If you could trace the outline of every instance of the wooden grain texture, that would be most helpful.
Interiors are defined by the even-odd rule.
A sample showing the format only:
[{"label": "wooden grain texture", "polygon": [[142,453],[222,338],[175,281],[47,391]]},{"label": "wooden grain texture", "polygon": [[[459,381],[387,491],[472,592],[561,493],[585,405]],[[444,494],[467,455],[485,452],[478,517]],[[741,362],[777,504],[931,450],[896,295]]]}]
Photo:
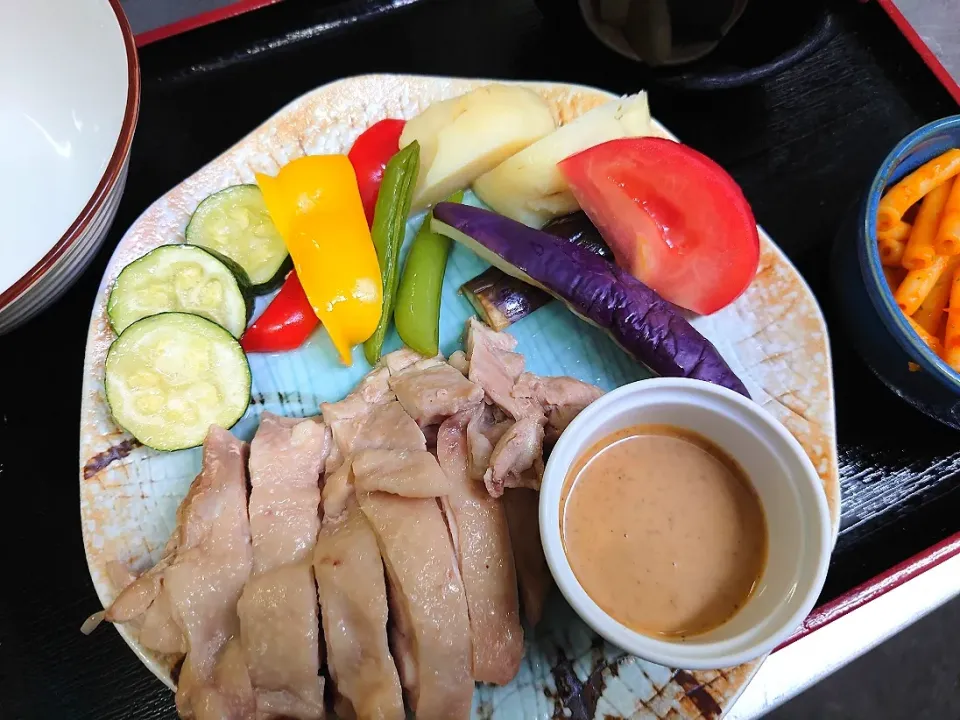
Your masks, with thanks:
[{"label": "wooden grain texture", "polygon": [[[107,259],[124,231],[150,202],[216,155],[288,101],[325,82],[347,74],[376,71],[477,75],[584,82],[624,93],[647,85],[642,70],[609,55],[576,32],[544,24],[529,0],[491,0],[482,6],[468,0],[432,2],[326,37],[282,43],[278,51],[237,52],[232,37],[249,49],[259,32],[281,39],[322,16],[307,3],[291,2],[143,50],[144,84],[141,119],[133,150],[128,188],[111,235],[85,275],[49,312],[2,340],[0,367],[8,381],[0,394],[0,474],[7,513],[0,559],[6,572],[0,597],[0,718],[175,718],[170,693],[137,662],[117,634],[105,628],[89,639],[79,634],[79,624],[98,605],[83,559],[76,493],[76,436],[84,342],[90,308]],[[702,95],[651,88],[653,112],[686,141],[718,158],[742,183],[760,221],[792,257],[819,296],[830,324],[829,245],[844,213],[893,143],[921,124],[958,110],[878,7],[852,3],[844,7],[842,33],[827,48],[798,67],[756,88]],[[833,332],[844,523],[824,597],[832,597],[960,529],[960,491],[955,480],[960,461],[956,435],[909,408],[874,379],[837,332]],[[191,73],[192,65],[215,68],[206,73]]]}]

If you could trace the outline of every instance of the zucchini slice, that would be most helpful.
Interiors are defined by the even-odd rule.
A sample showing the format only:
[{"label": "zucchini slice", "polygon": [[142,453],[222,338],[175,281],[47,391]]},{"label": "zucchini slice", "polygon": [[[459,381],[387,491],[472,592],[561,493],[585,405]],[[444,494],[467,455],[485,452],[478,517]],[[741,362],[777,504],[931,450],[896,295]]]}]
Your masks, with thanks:
[{"label": "zucchini slice", "polygon": [[242,417],[250,401],[251,375],[245,354],[237,341],[222,327],[200,316],[183,313],[163,313],[139,320],[128,327],[110,347],[105,364],[105,382],[106,398],[116,422],[146,446],[167,451],[201,445],[212,423],[228,429]]},{"label": "zucchini slice", "polygon": [[241,267],[227,258],[200,247],[186,244],[160,246],[123,268],[111,290],[106,310],[112,326],[118,335],[135,322],[145,317],[166,312],[183,312],[199,315],[216,323],[238,338],[242,335],[253,309],[253,298],[249,279]]},{"label": "zucchini slice", "polygon": [[247,273],[257,294],[268,292],[279,286],[291,265],[287,249],[268,212],[260,189],[255,185],[237,185],[228,187],[204,199],[196,209],[187,226],[185,233],[187,242],[214,250],[238,263]]}]

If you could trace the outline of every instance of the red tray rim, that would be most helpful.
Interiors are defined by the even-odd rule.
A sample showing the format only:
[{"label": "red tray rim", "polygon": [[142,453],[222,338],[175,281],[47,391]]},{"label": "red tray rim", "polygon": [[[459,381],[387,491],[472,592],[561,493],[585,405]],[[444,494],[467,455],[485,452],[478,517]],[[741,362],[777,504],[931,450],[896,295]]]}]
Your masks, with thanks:
[{"label": "red tray rim", "polygon": [[895,4],[894,0],[876,0],[886,12],[932,71],[956,101],[960,104],[960,85],[946,69]]},{"label": "red tray rim", "polygon": [[141,47],[166,38],[227,19],[267,6],[280,2],[280,0],[235,0],[228,5],[176,21],[172,23],[139,33],[135,37],[137,46]]},{"label": "red tray rim", "polygon": [[793,643],[926,572],[936,567],[945,561],[960,554],[960,531],[950,536],[894,566],[838,597],[815,608],[802,624],[777,650],[782,649]]}]

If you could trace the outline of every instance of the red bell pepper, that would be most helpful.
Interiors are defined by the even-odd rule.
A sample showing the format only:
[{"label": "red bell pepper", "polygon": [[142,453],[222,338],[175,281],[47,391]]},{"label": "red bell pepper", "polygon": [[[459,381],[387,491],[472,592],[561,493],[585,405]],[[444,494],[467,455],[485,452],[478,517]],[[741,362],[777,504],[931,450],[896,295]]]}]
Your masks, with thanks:
[{"label": "red bell pepper", "polygon": [[359,136],[348,154],[349,159],[353,166],[368,225],[372,226],[374,211],[386,164],[399,149],[399,139],[406,121],[397,119],[384,119],[371,126]]},{"label": "red bell pepper", "polygon": [[290,271],[278,294],[257,319],[245,332],[239,341],[245,352],[280,352],[298,348],[319,324],[319,320],[308,300],[295,271]]}]

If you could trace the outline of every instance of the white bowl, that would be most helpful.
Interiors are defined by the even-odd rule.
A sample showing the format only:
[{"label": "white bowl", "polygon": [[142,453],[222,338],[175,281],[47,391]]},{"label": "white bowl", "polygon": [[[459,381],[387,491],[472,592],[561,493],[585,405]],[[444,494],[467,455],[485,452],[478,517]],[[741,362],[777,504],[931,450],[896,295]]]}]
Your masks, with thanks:
[{"label": "white bowl", "polygon": [[0,75],[0,152],[5,167],[0,177],[0,217],[4,217],[4,231],[0,243],[0,332],[5,332],[28,319],[58,297],[85,268],[106,235],[122,194],[129,152],[138,113],[140,88],[138,63],[133,35],[117,0],[34,0],[4,3],[0,9],[0,66],[11,70]]},{"label": "white bowl", "polygon": [[[826,576],[832,546],[831,519],[821,481],[803,448],[773,416],[751,401],[727,389],[696,380],[664,378],[635,382],[605,395],[582,412],[564,432],[551,454],[542,481],[539,511],[542,542],[548,564],[558,586],[575,611],[601,636],[632,654],[665,666],[696,670],[735,666],[769,653],[796,629],[814,606]],[[586,449],[612,432],[634,425],[649,423],[667,424],[692,430],[717,444],[742,466],[759,496],[766,517],[769,538],[767,564],[753,594],[739,612],[717,629],[676,642],[635,632],[605,613],[581,587],[564,552],[560,529],[560,499],[569,469]]]}]

